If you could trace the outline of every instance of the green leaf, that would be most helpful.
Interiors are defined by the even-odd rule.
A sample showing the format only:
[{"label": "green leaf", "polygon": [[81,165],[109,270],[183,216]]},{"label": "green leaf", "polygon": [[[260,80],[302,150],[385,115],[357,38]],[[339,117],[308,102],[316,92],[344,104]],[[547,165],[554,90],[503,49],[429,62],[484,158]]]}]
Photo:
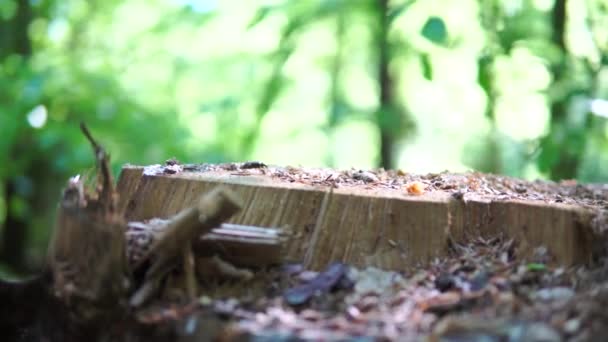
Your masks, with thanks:
[{"label": "green leaf", "polygon": [[423,75],[426,80],[432,80],[433,76],[433,71],[431,62],[429,54],[425,53],[424,53],[420,55],[420,60],[422,65],[422,69]]},{"label": "green leaf", "polygon": [[493,71],[492,67],[494,60],[494,56],[489,55],[485,54],[478,59],[478,70],[477,81],[486,93],[487,95],[491,95],[493,83],[492,85]]},{"label": "green leaf", "polygon": [[546,266],[544,264],[540,263],[530,263],[528,264],[527,265],[527,269],[530,271],[542,271],[546,270]]},{"label": "green leaf", "polygon": [[441,18],[433,16],[428,19],[422,29],[421,33],[424,37],[437,44],[442,44],[446,42],[447,36],[447,31],[446,26],[444,22]]}]

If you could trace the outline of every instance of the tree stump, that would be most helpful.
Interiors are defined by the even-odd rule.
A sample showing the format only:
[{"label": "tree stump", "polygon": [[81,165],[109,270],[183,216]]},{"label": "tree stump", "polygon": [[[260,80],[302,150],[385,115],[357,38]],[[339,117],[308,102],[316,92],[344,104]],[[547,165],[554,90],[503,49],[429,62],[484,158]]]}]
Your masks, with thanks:
[{"label": "tree stump", "polygon": [[221,184],[243,198],[245,208],[227,222],[238,224],[291,229],[293,236],[286,248],[285,260],[303,261],[306,267],[321,269],[334,260],[360,266],[370,265],[397,270],[427,263],[435,258],[445,256],[452,242],[464,242],[471,237],[489,237],[500,236],[517,240],[523,257],[531,256],[541,246],[546,247],[555,262],[566,265],[588,263],[604,252],[603,223],[601,218],[608,207],[608,187],[598,185],[579,185],[572,181],[559,183],[537,181],[529,182],[505,177],[475,173],[414,175],[401,172],[320,169],[267,166],[259,162],[213,165],[124,166],[117,186],[120,196],[119,207],[125,210],[128,220],[143,220],[155,217],[168,217],[191,205],[199,195]]}]

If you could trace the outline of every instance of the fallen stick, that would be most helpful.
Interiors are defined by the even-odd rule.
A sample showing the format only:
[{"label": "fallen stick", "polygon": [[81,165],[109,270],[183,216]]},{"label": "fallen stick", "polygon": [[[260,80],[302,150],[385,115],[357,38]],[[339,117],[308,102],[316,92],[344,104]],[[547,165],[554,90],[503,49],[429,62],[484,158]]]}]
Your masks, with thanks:
[{"label": "fallen stick", "polygon": [[[130,305],[136,307],[141,305],[157,291],[163,277],[178,265],[184,261],[184,250],[190,247],[193,241],[217,226],[237,212],[241,207],[240,201],[229,190],[219,187],[202,196],[196,205],[179,213],[167,222],[163,229],[158,230],[158,236],[152,244],[150,248],[137,263],[134,268],[136,272],[149,260],[150,264],[145,273],[145,278],[142,286],[131,296]],[[194,270],[188,270],[186,274],[190,273],[194,274]]]},{"label": "fallen stick", "polygon": [[194,251],[197,256],[209,256],[218,255],[224,260],[241,267],[262,267],[281,263],[284,257],[284,248],[285,242],[289,235],[289,231],[282,229],[265,228],[252,226],[225,223],[210,232],[200,237],[194,244]]},{"label": "fallen stick", "polygon": [[[199,259],[218,255],[237,266],[252,267],[262,267],[280,263],[283,259],[283,246],[290,234],[289,230],[226,223],[222,223],[221,225],[202,235],[193,241],[193,253],[195,258]],[[155,218],[145,222],[132,221],[127,224],[127,238],[129,242],[127,253],[129,257],[130,264],[134,266],[144,263],[143,259],[147,257],[150,246],[154,243],[166,228],[170,220]]]}]

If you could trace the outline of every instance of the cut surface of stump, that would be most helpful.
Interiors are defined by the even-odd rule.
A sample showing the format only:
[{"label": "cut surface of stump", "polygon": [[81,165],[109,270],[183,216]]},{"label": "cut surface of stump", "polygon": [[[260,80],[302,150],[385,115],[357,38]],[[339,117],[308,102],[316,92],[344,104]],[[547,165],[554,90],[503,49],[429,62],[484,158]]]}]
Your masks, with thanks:
[{"label": "cut surface of stump", "polygon": [[461,243],[476,236],[513,238],[523,247],[519,249],[522,257],[531,256],[538,247],[546,247],[555,262],[567,265],[590,262],[603,247],[604,212],[608,207],[608,187],[599,185],[580,185],[573,182],[528,182],[511,178],[477,173],[412,175],[399,172],[319,169],[267,166],[261,163],[232,163],[215,165],[124,166],[117,187],[120,197],[119,205],[129,221],[140,221],[157,217],[169,217],[190,206],[202,194],[221,184],[235,192],[245,203],[243,210],[228,221],[235,224],[290,229],[292,236],[285,249],[285,261],[303,261],[306,267],[320,269],[336,260],[359,266],[374,266],[398,270],[423,264],[446,255],[451,242]]}]

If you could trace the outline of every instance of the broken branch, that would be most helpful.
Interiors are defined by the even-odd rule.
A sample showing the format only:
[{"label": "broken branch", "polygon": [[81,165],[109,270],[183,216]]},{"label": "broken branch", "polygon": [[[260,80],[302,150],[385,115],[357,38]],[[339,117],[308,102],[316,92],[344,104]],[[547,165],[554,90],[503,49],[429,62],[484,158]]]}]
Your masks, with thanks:
[{"label": "broken branch", "polygon": [[98,186],[101,188],[99,198],[100,202],[109,206],[112,210],[115,205],[113,180],[109,165],[109,156],[105,151],[102,146],[98,144],[92,136],[86,125],[82,121],[80,125],[81,130],[89,141],[93,148],[96,160],[98,171]]},{"label": "broken branch", "polygon": [[196,205],[179,213],[167,222],[163,230],[159,230],[158,238],[135,266],[136,271],[148,260],[152,261],[146,272],[144,283],[141,287],[131,298],[131,306],[138,306],[144,303],[157,289],[162,278],[184,260],[184,250],[189,247],[199,236],[205,234],[238,211],[241,207],[240,202],[232,192],[223,188],[217,188],[202,196]]}]

